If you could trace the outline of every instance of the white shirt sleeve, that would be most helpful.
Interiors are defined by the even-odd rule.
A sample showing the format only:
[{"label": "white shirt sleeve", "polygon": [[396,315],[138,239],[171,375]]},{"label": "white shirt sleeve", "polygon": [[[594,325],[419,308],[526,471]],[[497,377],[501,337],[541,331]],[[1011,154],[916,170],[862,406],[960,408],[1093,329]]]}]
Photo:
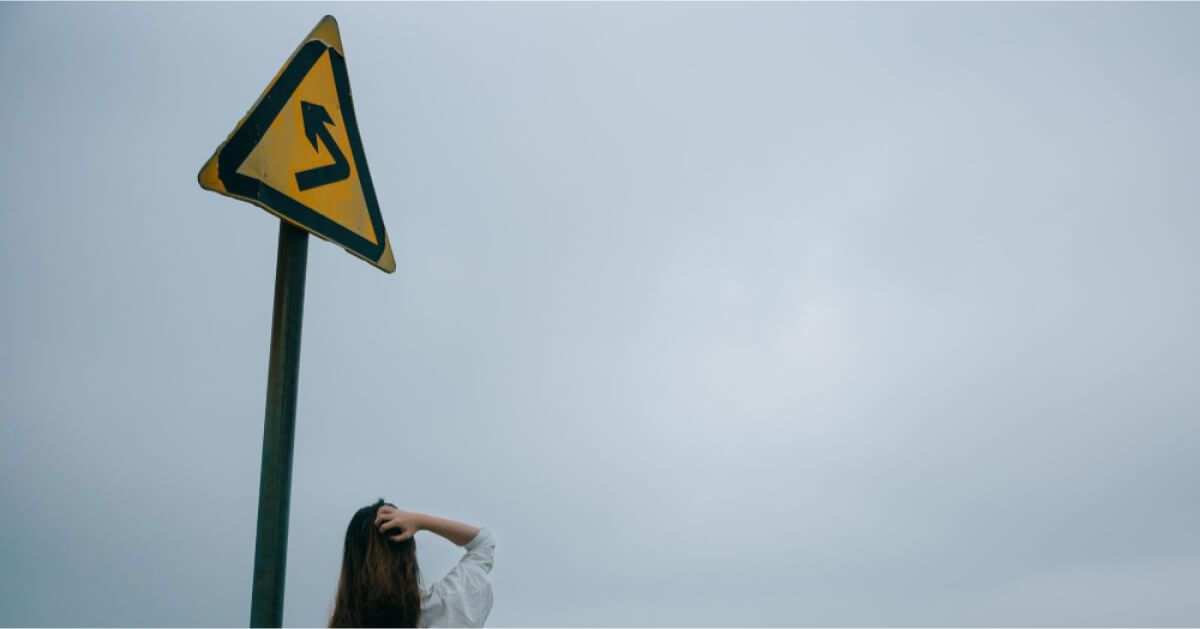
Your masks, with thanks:
[{"label": "white shirt sleeve", "polygon": [[466,552],[455,567],[444,577],[431,586],[423,613],[423,624],[427,627],[482,627],[492,607],[493,595],[489,574],[493,564],[495,541],[489,529],[483,527],[476,536],[464,546]]}]

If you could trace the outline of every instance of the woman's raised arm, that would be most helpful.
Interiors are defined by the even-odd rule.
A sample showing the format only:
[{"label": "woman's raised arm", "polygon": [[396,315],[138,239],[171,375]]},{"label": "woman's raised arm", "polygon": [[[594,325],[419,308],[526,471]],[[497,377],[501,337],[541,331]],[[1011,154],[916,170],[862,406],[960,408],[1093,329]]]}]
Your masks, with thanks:
[{"label": "woman's raised arm", "polygon": [[379,508],[374,524],[393,541],[403,541],[410,538],[419,530],[428,530],[446,539],[459,546],[465,546],[479,534],[480,528],[453,520],[419,513],[402,511],[391,505],[385,505]]}]

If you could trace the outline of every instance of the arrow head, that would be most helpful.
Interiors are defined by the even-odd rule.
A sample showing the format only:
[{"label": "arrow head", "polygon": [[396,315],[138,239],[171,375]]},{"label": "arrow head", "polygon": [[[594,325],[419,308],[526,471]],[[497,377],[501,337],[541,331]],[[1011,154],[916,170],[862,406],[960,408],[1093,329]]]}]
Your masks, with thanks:
[{"label": "arrow head", "polygon": [[324,106],[315,104],[305,101],[301,101],[302,117],[305,134],[315,150],[319,151],[317,137],[318,132],[323,128],[322,124],[334,124]]}]

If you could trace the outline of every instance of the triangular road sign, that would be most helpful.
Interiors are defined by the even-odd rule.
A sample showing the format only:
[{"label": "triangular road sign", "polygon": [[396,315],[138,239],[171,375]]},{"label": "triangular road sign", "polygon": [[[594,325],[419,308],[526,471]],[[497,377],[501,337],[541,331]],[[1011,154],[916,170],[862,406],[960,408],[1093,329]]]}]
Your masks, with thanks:
[{"label": "triangular road sign", "polygon": [[377,203],[354,112],[342,43],[335,19],[326,15],[294,52],[251,109],[199,173],[200,187],[259,205],[275,215],[336,244],[385,271],[395,271],[395,262]]}]

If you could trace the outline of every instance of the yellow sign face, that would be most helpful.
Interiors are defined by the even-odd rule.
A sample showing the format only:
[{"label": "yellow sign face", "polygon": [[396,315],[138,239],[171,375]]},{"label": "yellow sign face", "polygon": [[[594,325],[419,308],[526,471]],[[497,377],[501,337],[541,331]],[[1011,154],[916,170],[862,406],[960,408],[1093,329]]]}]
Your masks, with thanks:
[{"label": "yellow sign face", "polygon": [[203,188],[257,204],[272,213],[342,247],[387,272],[395,271],[395,262],[378,207],[355,118],[340,35],[333,16],[325,16],[291,56],[258,101],[198,174]]}]

